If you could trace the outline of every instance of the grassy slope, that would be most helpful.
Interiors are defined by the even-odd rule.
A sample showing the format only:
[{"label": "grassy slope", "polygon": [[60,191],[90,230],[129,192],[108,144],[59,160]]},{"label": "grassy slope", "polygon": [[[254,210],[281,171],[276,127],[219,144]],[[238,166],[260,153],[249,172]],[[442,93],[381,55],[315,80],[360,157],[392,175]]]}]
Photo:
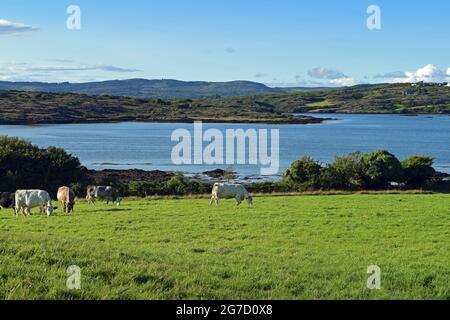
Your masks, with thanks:
[{"label": "grassy slope", "polygon": [[[450,299],[450,247],[449,243],[450,199],[448,195],[374,195],[271,197],[256,198],[254,207],[235,207],[232,201],[226,201],[218,208],[208,208],[208,199],[187,200],[125,201],[120,209],[102,203],[94,207],[80,202],[73,216],[58,215],[50,218],[39,216],[15,219],[9,211],[0,211],[0,298],[127,299],[229,298],[318,299],[328,298],[371,299],[385,298]],[[66,268],[74,263],[82,268],[82,291],[70,291],[65,288]],[[374,263],[382,268],[382,289],[376,292],[366,289],[366,268]]]},{"label": "grassy slope", "polygon": [[283,112],[293,112],[302,113],[306,112],[351,113],[383,113],[406,114],[429,113],[437,113],[450,114],[450,88],[445,86],[431,85],[424,85],[413,87],[409,84],[381,84],[379,85],[365,85],[346,88],[339,88],[331,90],[301,92],[286,94],[271,94],[251,96],[252,97],[218,99],[214,103],[219,104],[221,99],[223,102],[245,105],[257,101],[261,104],[266,104],[274,106],[275,110]]}]

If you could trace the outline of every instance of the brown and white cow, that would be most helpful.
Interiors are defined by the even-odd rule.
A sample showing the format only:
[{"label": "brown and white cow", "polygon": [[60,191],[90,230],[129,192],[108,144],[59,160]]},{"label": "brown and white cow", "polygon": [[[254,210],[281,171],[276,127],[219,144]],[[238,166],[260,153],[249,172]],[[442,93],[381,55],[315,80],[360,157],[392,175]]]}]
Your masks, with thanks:
[{"label": "brown and white cow", "polygon": [[61,205],[63,210],[63,212],[68,213],[68,214],[74,211],[75,199],[75,195],[74,191],[70,188],[65,186],[58,188],[57,198]]}]

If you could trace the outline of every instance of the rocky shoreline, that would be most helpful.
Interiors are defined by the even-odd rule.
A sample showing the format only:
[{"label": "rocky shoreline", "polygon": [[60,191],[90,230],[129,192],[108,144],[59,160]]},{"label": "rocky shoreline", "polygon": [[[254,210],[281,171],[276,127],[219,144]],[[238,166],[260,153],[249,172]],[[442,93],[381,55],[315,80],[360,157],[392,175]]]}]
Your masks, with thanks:
[{"label": "rocky shoreline", "polygon": [[166,181],[175,176],[175,173],[171,172],[160,171],[160,170],[147,171],[135,169],[123,170],[110,169],[100,170],[90,170],[86,169],[87,176],[93,181],[98,182],[109,180],[118,180],[124,183],[128,183],[132,181],[157,181],[159,182]]},{"label": "rocky shoreline", "polygon": [[[178,174],[177,172],[154,170],[148,171],[137,169],[110,169],[98,170],[86,169],[86,174],[90,180],[96,183],[100,183],[103,181],[120,181],[123,183],[128,183],[132,181],[142,182],[147,181],[163,182],[169,180]],[[226,179],[226,176],[230,175],[229,171],[221,169],[217,169],[213,170],[207,171],[191,176],[205,181],[220,180]],[[238,180],[244,181],[255,180],[259,180],[263,178],[242,177],[244,178]],[[232,171],[233,179],[238,178],[238,174]]]}]

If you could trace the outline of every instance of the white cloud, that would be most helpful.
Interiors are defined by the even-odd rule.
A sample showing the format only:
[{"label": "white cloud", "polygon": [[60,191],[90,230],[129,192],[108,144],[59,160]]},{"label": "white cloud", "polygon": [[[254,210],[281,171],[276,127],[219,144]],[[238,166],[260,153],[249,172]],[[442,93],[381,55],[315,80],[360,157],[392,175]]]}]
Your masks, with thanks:
[{"label": "white cloud", "polygon": [[30,32],[39,30],[38,28],[21,23],[12,22],[4,19],[0,19],[0,35],[15,34]]},{"label": "white cloud", "polygon": [[338,70],[330,68],[322,68],[318,67],[308,70],[307,75],[314,79],[318,79],[322,81],[318,85],[325,86],[352,86],[361,82],[349,76]]},{"label": "white cloud", "polygon": [[414,71],[400,72],[389,73],[384,75],[378,75],[374,78],[381,78],[386,79],[386,82],[393,83],[404,83],[427,82],[444,82],[449,81],[450,73],[450,67],[445,72],[432,64],[428,64]]},{"label": "white cloud", "polygon": [[330,84],[337,86],[353,86],[359,84],[360,82],[350,77],[346,77],[348,78],[335,79],[329,80]]}]

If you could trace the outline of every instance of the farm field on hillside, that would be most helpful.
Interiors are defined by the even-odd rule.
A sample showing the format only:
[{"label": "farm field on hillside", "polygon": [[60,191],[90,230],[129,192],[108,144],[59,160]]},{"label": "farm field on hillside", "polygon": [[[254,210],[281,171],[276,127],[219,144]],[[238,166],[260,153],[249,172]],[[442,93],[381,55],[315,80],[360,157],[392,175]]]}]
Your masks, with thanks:
[{"label": "farm field on hillside", "polygon": [[[357,194],[329,196],[256,197],[254,207],[243,206],[237,208],[231,200],[222,202],[220,207],[208,207],[208,199],[153,200],[125,200],[120,208],[101,203],[91,207],[84,202],[77,203],[74,215],[63,215],[59,207],[54,217],[37,216],[13,218],[12,210],[0,210],[0,299],[450,299],[450,196],[441,194],[429,195],[420,194],[378,195]],[[81,268],[81,290],[66,289],[67,266],[76,265]],[[366,286],[369,265],[378,265],[381,269],[381,290],[369,290]]]}]

